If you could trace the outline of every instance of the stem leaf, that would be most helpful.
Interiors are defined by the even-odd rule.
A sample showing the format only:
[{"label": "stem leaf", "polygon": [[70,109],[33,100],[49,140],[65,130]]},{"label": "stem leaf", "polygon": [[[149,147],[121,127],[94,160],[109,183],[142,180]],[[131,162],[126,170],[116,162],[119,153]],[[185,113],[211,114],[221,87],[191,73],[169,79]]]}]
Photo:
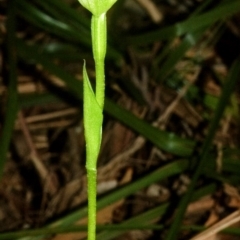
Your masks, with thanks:
[{"label": "stem leaf", "polygon": [[84,95],[84,125],[86,144],[87,154],[89,161],[87,161],[87,167],[90,168],[95,169],[96,167],[96,163],[101,143],[102,127],[103,116],[101,108],[96,100],[96,97],[91,86],[91,84],[88,77],[86,69],[85,62],[84,63],[83,69]]}]

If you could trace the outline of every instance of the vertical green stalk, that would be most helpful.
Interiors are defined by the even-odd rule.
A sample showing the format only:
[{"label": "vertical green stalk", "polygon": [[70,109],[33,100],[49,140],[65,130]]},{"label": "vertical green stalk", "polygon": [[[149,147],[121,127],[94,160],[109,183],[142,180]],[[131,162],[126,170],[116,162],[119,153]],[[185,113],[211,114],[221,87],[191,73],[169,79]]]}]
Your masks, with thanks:
[{"label": "vertical green stalk", "polygon": [[84,118],[84,125],[86,144],[86,163],[88,186],[88,240],[95,240],[96,236],[96,196],[97,174],[97,170],[96,166],[101,144],[102,134],[102,128],[104,100],[105,79],[104,68],[104,61],[106,53],[107,37],[106,17],[106,13],[111,6],[117,1],[115,0],[79,0],[79,2],[93,14],[91,22],[91,31],[92,37],[93,55],[95,63],[96,79],[96,90],[94,94],[86,71],[85,62],[83,69],[83,82]]},{"label": "vertical green stalk", "polygon": [[93,56],[95,61],[96,69],[96,99],[100,107],[103,108],[104,102],[105,77],[104,70],[104,60],[106,53],[106,44],[107,40],[106,31],[106,13],[103,13],[99,16],[92,16],[91,25],[92,40],[93,52]]},{"label": "vertical green stalk", "polygon": [[91,87],[87,74],[86,69],[84,63],[84,68],[83,72],[84,82],[84,125],[86,144],[86,163],[88,186],[88,240],[95,240],[96,222],[96,189],[97,169],[96,171],[97,160],[100,148],[101,142],[102,132],[101,134],[102,128],[102,123],[103,119],[102,110],[99,105],[97,101],[94,93]]}]

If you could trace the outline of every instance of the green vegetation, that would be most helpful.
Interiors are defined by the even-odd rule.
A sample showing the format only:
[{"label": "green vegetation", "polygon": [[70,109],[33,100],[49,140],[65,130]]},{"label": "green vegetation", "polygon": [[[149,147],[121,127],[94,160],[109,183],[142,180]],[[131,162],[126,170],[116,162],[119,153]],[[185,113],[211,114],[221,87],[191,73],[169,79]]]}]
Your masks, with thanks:
[{"label": "green vegetation", "polygon": [[[23,222],[12,229],[7,227],[0,235],[0,239],[42,239],[62,233],[86,232],[87,228],[85,219],[89,213],[89,230],[88,239],[96,239],[114,239],[132,230],[145,230],[156,236],[169,240],[189,239],[198,232],[204,232],[206,216],[210,214],[210,209],[195,222],[189,223],[186,219],[187,207],[193,202],[213,195],[215,203],[225,210],[223,216],[231,214],[230,209],[238,208],[218,199],[224,196],[229,199],[234,198],[226,189],[228,185],[237,190],[240,181],[239,114],[239,84],[240,68],[239,47],[232,51],[233,45],[222,45],[226,34],[231,34],[239,41],[240,30],[234,22],[239,21],[240,4],[238,0],[218,1],[206,0],[196,4],[182,12],[175,6],[169,5],[168,1],[151,1],[163,18],[154,23],[150,12],[136,1],[113,0],[104,5],[91,5],[94,1],[79,1],[85,8],[76,1],[58,0],[12,0],[8,3],[1,3],[6,15],[6,31],[1,31],[2,56],[3,60],[2,67],[6,72],[1,81],[1,108],[0,165],[2,184],[7,181],[9,192],[4,194],[10,199],[21,188],[20,198],[27,200],[27,196],[38,196],[30,204],[36,213],[38,207],[37,220],[28,215],[25,220],[20,210],[17,216],[21,216]],[[71,155],[70,151],[74,146],[67,137],[70,146],[50,152],[50,146],[40,151],[38,156],[47,156],[41,164],[31,159],[36,150],[31,144],[32,136],[28,137],[30,152],[22,156],[16,152],[15,140],[22,130],[18,112],[28,115],[51,113],[52,109],[74,108],[76,112],[69,118],[63,116],[58,117],[54,127],[48,127],[49,121],[43,122],[46,126],[42,132],[49,137],[49,145],[69,128],[80,129],[84,125],[87,148],[85,152],[82,130],[78,136],[78,152]],[[79,184],[83,189],[85,173],[80,160],[87,158],[86,168],[92,171],[89,194],[92,201],[87,207],[87,200],[77,202],[80,190],[72,191],[66,204],[58,211],[67,194],[68,184],[80,179]],[[99,211],[110,206],[118,206],[119,201],[124,201],[131,210],[118,221],[96,222],[95,209]],[[96,203],[96,170],[98,154],[100,177],[107,181],[116,180],[118,184],[111,190],[98,195]],[[9,165],[13,163],[23,180],[19,181],[20,188],[11,187],[12,182],[7,180]],[[147,189],[156,184],[167,191],[166,198],[147,197]],[[47,176],[56,173],[50,169],[65,168],[66,176],[54,175],[58,180],[56,186],[50,176],[46,181],[40,169],[47,169]],[[21,75],[27,76],[36,88],[27,92],[20,92]],[[134,213],[134,205],[142,196],[150,205]],[[222,232],[240,236],[240,231],[236,228],[225,228]],[[32,126],[29,119],[29,130],[32,135],[38,134],[37,125]],[[134,172],[128,181],[120,184],[121,180],[130,171]],[[22,170],[31,169],[34,173],[30,180]],[[52,160],[55,154],[69,160],[63,163],[59,160]],[[38,190],[30,187],[30,182],[40,181]],[[231,53],[230,60],[222,53],[225,48]],[[187,177],[187,184],[182,184],[181,179]],[[72,166],[74,157],[78,159],[77,164]],[[4,187],[0,184],[1,192],[8,191]],[[118,139],[114,129],[118,133],[123,137]],[[65,125],[57,125],[68,120]],[[29,229],[21,228],[27,224]],[[106,12],[109,20],[106,24]],[[108,29],[108,39],[106,33],[106,25]],[[106,86],[106,98],[103,94]]]},{"label": "green vegetation", "polygon": [[91,22],[91,30],[93,50],[93,55],[95,63],[96,79],[96,94],[92,89],[87,73],[86,68],[84,63],[83,75],[84,85],[83,91],[84,93],[84,122],[86,145],[86,153],[87,157],[86,162],[86,166],[88,178],[88,240],[95,240],[96,224],[96,203],[97,187],[96,189],[97,181],[97,161],[101,145],[102,135],[103,110],[104,104],[105,92],[104,94],[105,84],[104,59],[106,54],[107,34],[106,13],[116,0],[110,1],[111,0],[99,1],[88,1],[80,0],[80,3],[93,14]]}]

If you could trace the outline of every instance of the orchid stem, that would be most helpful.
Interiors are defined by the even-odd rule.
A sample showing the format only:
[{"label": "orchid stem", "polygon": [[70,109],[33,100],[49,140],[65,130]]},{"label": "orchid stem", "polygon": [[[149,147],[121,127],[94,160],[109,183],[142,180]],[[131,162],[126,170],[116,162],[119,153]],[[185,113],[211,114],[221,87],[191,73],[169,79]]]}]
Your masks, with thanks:
[{"label": "orchid stem", "polygon": [[106,13],[109,9],[117,0],[79,0],[80,3],[92,13],[91,28],[92,39],[93,55],[95,63],[96,79],[96,87],[95,94],[93,90],[87,74],[85,63],[83,69],[83,86],[84,114],[84,125],[86,144],[86,163],[88,186],[88,240],[95,240],[96,236],[96,200],[97,192],[96,194],[97,180],[97,160],[99,153],[101,144],[102,134],[103,111],[105,94],[105,84],[104,61],[106,53],[107,39]]}]

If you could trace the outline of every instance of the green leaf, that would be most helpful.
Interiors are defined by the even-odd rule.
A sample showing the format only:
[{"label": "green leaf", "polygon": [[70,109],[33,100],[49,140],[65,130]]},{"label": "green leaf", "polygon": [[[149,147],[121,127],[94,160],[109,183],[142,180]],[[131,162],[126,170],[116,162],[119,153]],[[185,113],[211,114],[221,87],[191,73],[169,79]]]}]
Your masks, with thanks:
[{"label": "green leaf", "polygon": [[97,101],[96,102],[96,97],[92,89],[91,84],[88,77],[86,69],[85,62],[84,61],[83,72],[83,79],[84,83],[83,87],[83,91],[84,97],[83,95],[84,103],[84,123],[85,135],[87,152],[87,156],[89,156],[90,162],[87,161],[88,167],[93,168],[97,167],[96,166],[96,162],[98,155],[101,143],[102,127],[102,123],[103,119],[102,110]]}]

